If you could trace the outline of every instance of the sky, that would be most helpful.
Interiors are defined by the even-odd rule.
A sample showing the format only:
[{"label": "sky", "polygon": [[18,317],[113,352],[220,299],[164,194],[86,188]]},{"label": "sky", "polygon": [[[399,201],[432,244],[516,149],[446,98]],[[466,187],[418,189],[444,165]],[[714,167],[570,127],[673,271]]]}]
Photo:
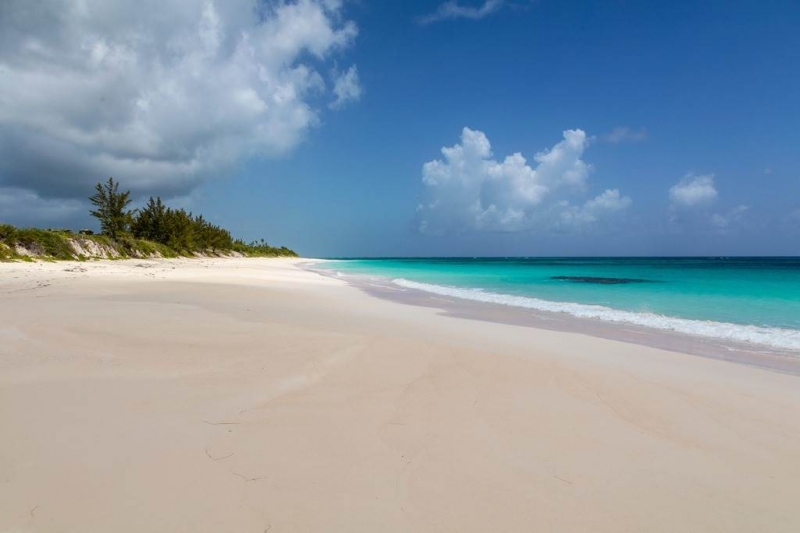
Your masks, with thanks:
[{"label": "sky", "polygon": [[314,257],[459,256],[800,255],[800,4],[796,0],[647,2],[623,0],[471,0],[382,2],[365,0],[4,0],[0,5],[0,221],[25,226],[95,228],[87,201],[94,184],[113,175],[141,206],[151,194],[202,215],[246,240],[261,239]]}]

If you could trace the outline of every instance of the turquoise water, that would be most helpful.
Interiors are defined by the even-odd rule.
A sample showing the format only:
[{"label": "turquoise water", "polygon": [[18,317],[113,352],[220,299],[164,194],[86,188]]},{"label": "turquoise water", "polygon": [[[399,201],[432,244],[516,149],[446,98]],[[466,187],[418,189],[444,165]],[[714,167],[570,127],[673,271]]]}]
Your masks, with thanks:
[{"label": "turquoise water", "polygon": [[364,259],[338,260],[318,265],[347,274],[360,274],[386,278],[396,285],[454,297],[483,301],[670,330],[709,337],[756,343],[783,349],[800,350],[800,258],[551,258],[449,259]]}]

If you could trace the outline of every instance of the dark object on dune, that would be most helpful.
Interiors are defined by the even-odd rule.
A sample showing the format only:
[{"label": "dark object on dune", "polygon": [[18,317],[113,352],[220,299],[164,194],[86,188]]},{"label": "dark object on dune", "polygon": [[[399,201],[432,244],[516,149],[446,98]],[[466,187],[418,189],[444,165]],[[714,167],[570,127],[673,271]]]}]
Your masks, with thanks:
[{"label": "dark object on dune", "polygon": [[77,232],[81,235],[93,235],[94,233],[94,231],[89,229],[82,229]]},{"label": "dark object on dune", "polygon": [[613,278],[603,277],[581,276],[554,276],[550,279],[565,281],[596,284],[618,284],[641,283],[647,283],[652,281],[650,280],[631,278]]}]

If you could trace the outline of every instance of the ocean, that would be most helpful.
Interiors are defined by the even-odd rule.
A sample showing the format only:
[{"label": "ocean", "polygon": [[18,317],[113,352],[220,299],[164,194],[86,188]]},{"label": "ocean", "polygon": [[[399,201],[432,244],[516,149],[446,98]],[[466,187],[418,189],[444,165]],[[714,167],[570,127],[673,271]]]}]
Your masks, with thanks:
[{"label": "ocean", "polygon": [[333,270],[343,276],[354,275],[380,278],[398,288],[413,289],[449,297],[498,304],[539,311],[558,313],[607,322],[633,325],[722,341],[731,341],[784,351],[800,352],[800,258],[730,257],[694,257],[690,258],[424,258],[402,259],[342,259],[317,264],[316,268]]}]

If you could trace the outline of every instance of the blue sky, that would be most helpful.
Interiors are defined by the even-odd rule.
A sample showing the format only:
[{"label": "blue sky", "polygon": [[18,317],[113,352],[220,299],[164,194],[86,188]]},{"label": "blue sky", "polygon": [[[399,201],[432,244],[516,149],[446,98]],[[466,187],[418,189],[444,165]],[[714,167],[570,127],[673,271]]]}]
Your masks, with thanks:
[{"label": "blue sky", "polygon": [[[793,1],[751,2],[506,1],[344,2],[329,0],[258,4],[259,18],[251,20],[252,2],[182,2],[174,10],[174,22],[199,40],[176,52],[175,38],[154,28],[149,40],[164,48],[135,49],[142,39],[114,42],[132,15],[123,8],[52,18],[52,12],[14,16],[14,1],[0,8],[12,16],[0,17],[21,35],[43,35],[27,47],[0,41],[0,70],[10,74],[0,85],[0,138],[7,148],[0,166],[0,218],[20,223],[88,225],[81,190],[104,178],[102,162],[141,198],[160,193],[249,239],[262,237],[312,256],[466,255],[794,255],[800,252],[800,134],[800,4]],[[75,44],[73,57],[87,57],[91,67],[60,70],[53,81],[69,88],[38,121],[15,111],[37,103],[29,94],[48,65],[36,47],[64,50],[74,29],[97,40]],[[138,115],[85,108],[85,86],[127,110],[135,103]],[[242,60],[241,27],[251,32],[255,53]],[[294,104],[279,108],[283,93],[262,84],[293,89]],[[180,100],[161,100],[175,86],[195,88]],[[88,77],[87,68],[112,69],[116,77]],[[173,61],[182,78],[154,70]],[[202,119],[218,108],[226,112],[211,123]],[[252,65],[261,66],[262,77],[248,78]],[[69,153],[70,147],[88,155],[77,162]],[[276,51],[285,54],[279,66],[272,66]],[[441,148],[457,147],[448,157]]]}]

